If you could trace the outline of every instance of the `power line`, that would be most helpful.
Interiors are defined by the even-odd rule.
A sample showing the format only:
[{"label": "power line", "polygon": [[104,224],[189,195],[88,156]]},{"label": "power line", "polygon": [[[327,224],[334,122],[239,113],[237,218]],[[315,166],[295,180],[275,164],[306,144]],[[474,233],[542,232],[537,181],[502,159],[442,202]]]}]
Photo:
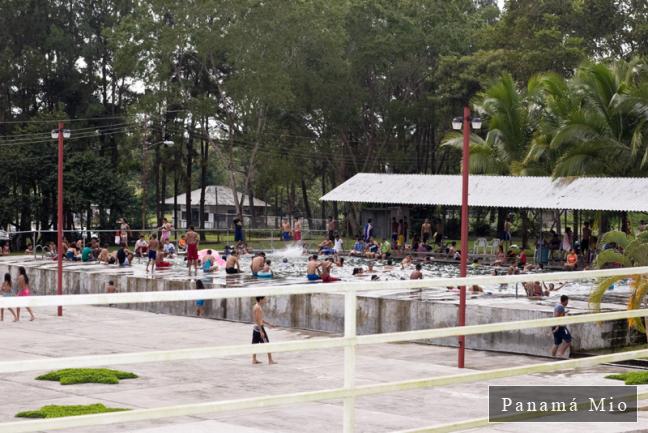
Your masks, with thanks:
[{"label": "power line", "polygon": [[[123,115],[117,116],[102,116],[94,117],[78,118],[70,119],[66,118],[62,119],[36,120],[22,120],[0,121],[0,124],[46,124],[44,123],[56,124],[59,122],[69,123],[74,122],[84,121],[99,120],[107,120],[122,119],[128,116],[128,113],[124,113]],[[187,109],[179,109],[177,110],[166,110],[161,114],[172,113],[177,113],[190,111]]]}]

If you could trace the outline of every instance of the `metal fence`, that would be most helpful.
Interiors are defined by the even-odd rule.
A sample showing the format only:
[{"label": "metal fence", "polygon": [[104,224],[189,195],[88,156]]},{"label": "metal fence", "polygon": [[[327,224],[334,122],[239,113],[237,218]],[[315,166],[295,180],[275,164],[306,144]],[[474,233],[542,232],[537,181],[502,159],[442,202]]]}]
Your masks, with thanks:
[{"label": "metal fence", "polygon": [[[19,231],[7,232],[8,237],[5,242],[20,236],[22,240],[19,246],[21,252],[31,244],[33,254],[41,253],[43,248],[50,242],[56,242],[56,230],[35,230],[31,231]],[[100,239],[101,243],[111,246],[115,245],[114,238],[118,230],[114,229],[80,230],[64,230],[64,238],[70,241],[81,241],[83,245],[93,238]],[[272,248],[279,248],[285,243],[282,239],[282,233],[281,229],[265,228],[244,230],[244,241],[248,243],[254,242],[261,243]],[[201,242],[209,244],[234,244],[234,231],[229,229],[195,229],[203,238]],[[321,241],[327,235],[325,230],[308,230],[302,230],[302,243],[309,244]],[[147,236],[154,233],[160,233],[156,227],[146,229],[131,229],[128,244],[132,246],[141,234]],[[170,240],[175,243],[186,233],[186,229],[171,229]]]},{"label": "metal fence", "polygon": [[[636,350],[583,358],[443,376],[359,386],[355,384],[356,366],[356,348],[361,345],[413,341],[425,339],[472,335],[582,323],[596,322],[648,316],[648,309],[621,311],[457,327],[365,335],[358,336],[356,332],[357,294],[362,291],[388,289],[415,289],[463,285],[516,283],[528,280],[529,275],[508,275],[504,276],[481,276],[462,278],[443,278],[420,281],[402,281],[339,283],[324,285],[307,285],[198,290],[166,291],[31,297],[0,298],[0,308],[87,305],[181,301],[193,301],[199,299],[226,299],[261,296],[282,296],[310,293],[337,293],[344,296],[344,336],[253,345],[222,346],[148,352],[92,355],[51,359],[34,359],[0,362],[0,373],[62,368],[103,366],[119,364],[201,359],[257,353],[317,350],[344,347],[344,386],[339,388],[230,400],[178,405],[86,416],[1,423],[0,431],[10,433],[45,431],[85,426],[102,425],[247,409],[291,405],[300,403],[335,399],[344,401],[344,433],[355,431],[355,400],[360,397],[402,391],[481,381],[575,368],[580,368],[648,356],[648,349]],[[630,269],[620,269],[534,274],[532,279],[540,281],[588,279],[613,276],[627,276],[648,274],[648,266]],[[488,423],[488,418],[479,418],[442,425],[419,428],[407,432],[452,432],[482,426]],[[648,398],[648,393],[642,393],[639,398]]]}]

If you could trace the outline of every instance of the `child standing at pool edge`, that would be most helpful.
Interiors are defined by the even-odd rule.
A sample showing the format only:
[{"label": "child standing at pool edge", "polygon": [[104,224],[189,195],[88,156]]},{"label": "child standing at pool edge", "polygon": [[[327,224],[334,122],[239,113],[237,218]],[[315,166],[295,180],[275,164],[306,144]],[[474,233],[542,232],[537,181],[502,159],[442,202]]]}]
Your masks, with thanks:
[{"label": "child standing at pool edge", "polygon": [[[9,297],[13,296],[13,291],[11,277],[10,273],[5,273],[4,280],[1,288],[1,292],[2,297]],[[17,321],[16,312],[12,308],[8,308],[13,317],[13,322]],[[4,307],[0,311],[0,321],[4,321]]]}]

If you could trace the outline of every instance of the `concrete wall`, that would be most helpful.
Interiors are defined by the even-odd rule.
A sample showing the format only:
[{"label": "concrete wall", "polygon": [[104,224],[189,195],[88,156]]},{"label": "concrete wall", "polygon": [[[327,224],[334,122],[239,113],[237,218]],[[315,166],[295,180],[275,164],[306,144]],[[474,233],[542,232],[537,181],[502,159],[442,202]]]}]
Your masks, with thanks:
[{"label": "concrete wall", "polygon": [[[448,327],[456,325],[457,303],[445,301],[437,302],[359,296],[357,316],[358,334],[366,334]],[[266,309],[267,320],[279,326],[339,333],[343,333],[344,303],[343,295],[327,294],[306,294],[271,298]],[[180,290],[189,288],[189,282],[161,278],[151,279],[132,276],[128,270],[97,265],[76,265],[64,270],[64,288],[66,294],[102,293],[107,282],[112,279],[120,291]],[[553,342],[550,329],[541,328],[466,337],[467,348],[490,350],[537,355],[546,355]],[[621,320],[611,322],[582,324],[569,327],[574,338],[573,348],[576,352],[624,346],[630,343],[645,342],[645,337],[628,331],[627,321]],[[505,306],[473,304],[469,302],[467,308],[467,325],[475,324],[534,319],[552,316],[550,310],[510,308]],[[209,300],[205,302],[205,316],[209,318],[250,322],[253,298]],[[52,263],[36,262],[26,266],[32,290],[37,295],[54,294],[56,285],[56,266]],[[193,302],[180,301],[133,304],[123,304],[122,308],[174,315],[195,315],[195,306]],[[0,263],[0,273],[9,272],[16,278],[18,265]],[[425,341],[432,344],[456,346],[456,337]]]}]

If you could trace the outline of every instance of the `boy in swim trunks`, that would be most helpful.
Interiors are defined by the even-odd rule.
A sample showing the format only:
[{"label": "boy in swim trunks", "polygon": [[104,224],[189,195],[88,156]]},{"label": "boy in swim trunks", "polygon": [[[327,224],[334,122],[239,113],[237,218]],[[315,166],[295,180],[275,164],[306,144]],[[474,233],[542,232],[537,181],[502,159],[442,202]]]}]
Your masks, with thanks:
[{"label": "boy in swim trunks", "polygon": [[286,242],[291,240],[290,231],[290,225],[287,219],[282,220],[282,241]]},{"label": "boy in swim trunks", "polygon": [[[269,339],[264,327],[265,324],[273,326],[264,320],[263,306],[266,302],[266,298],[264,296],[256,297],[256,303],[253,308],[253,314],[254,322],[252,340],[252,344],[258,344],[269,343]],[[257,360],[256,354],[252,354],[252,364],[260,364],[261,362]],[[268,353],[268,364],[277,364],[273,361],[271,353]]]},{"label": "boy in swim trunks", "polygon": [[238,258],[238,252],[237,250],[233,250],[229,256],[227,256],[227,258],[225,268],[226,274],[236,274],[240,273],[240,266]]},{"label": "boy in swim trunks", "polygon": [[189,228],[185,235],[185,238],[187,246],[187,256],[186,254],[188,269],[188,274],[191,275],[191,267],[193,263],[195,271],[196,276],[198,272],[198,264],[199,260],[198,253],[198,247],[199,241],[198,234],[194,231],[194,227],[192,224]]},{"label": "boy in swim trunks", "polygon": [[307,265],[307,279],[310,281],[316,281],[320,279],[320,272],[321,264],[318,260],[318,255],[313,255],[309,257]]},{"label": "boy in swim trunks", "polygon": [[157,251],[159,244],[156,234],[152,234],[150,240],[148,244],[148,261],[146,267],[146,273],[149,269],[149,265],[151,265],[151,273],[154,273],[155,269],[155,265],[157,253]]},{"label": "boy in swim trunks", "polygon": [[295,220],[293,230],[293,240],[296,241],[301,241],[302,239],[302,224],[300,220],[300,217],[295,217]]}]

